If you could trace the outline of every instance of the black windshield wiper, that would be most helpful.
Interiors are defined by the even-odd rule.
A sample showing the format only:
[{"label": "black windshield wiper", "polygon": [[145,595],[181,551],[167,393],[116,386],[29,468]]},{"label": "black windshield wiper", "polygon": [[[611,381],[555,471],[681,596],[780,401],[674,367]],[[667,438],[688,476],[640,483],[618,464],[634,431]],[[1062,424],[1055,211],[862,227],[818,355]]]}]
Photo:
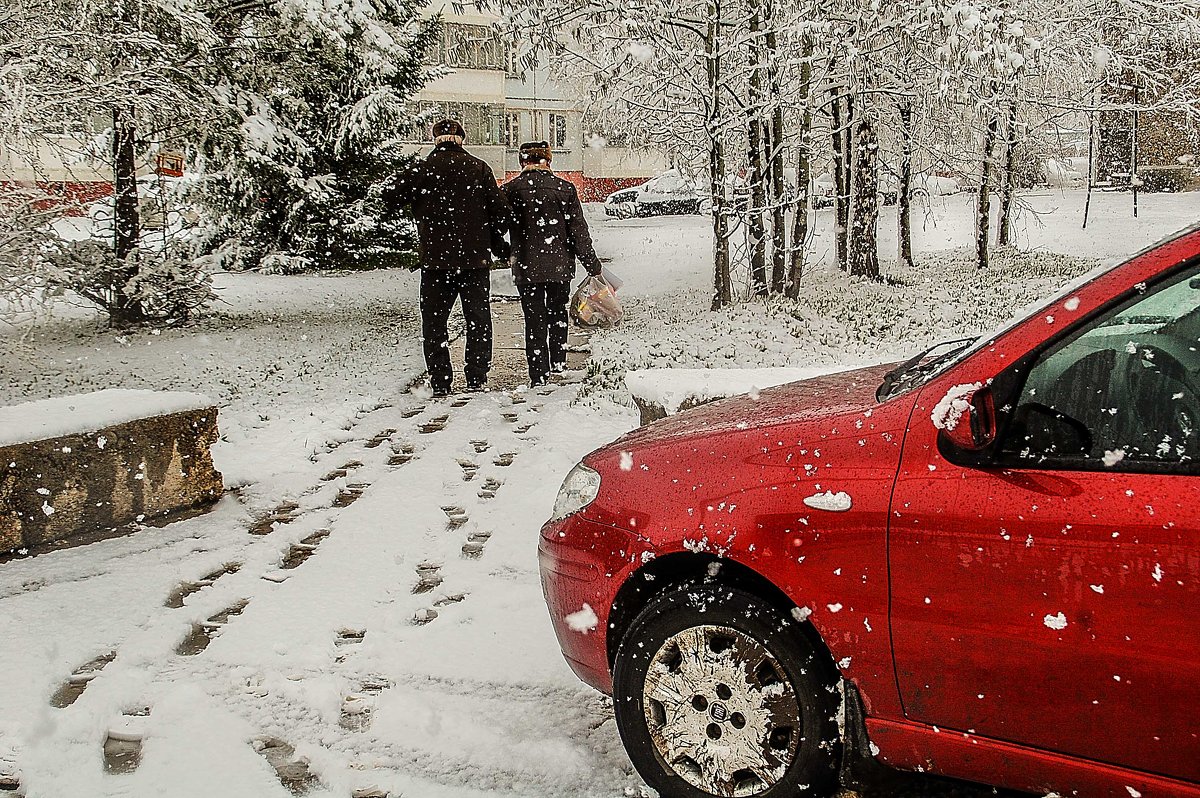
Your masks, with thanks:
[{"label": "black windshield wiper", "polygon": [[944,347],[957,347],[939,357],[936,362],[940,362],[947,357],[956,354],[968,345],[974,342],[976,337],[942,342],[933,345],[924,350],[900,364],[886,374],[880,387],[877,392],[877,400],[882,401],[890,396],[901,379],[921,363],[931,352]]}]

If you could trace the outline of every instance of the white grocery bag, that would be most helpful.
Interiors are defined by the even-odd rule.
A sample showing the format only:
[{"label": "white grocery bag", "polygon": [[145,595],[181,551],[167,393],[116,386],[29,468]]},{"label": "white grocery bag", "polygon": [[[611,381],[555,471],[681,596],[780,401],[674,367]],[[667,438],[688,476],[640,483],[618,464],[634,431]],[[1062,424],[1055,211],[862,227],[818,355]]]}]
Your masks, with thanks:
[{"label": "white grocery bag", "polygon": [[589,276],[582,281],[574,293],[571,304],[571,314],[577,323],[583,326],[608,328],[617,324],[623,319],[623,310],[615,293],[615,288],[602,276],[597,277]]}]

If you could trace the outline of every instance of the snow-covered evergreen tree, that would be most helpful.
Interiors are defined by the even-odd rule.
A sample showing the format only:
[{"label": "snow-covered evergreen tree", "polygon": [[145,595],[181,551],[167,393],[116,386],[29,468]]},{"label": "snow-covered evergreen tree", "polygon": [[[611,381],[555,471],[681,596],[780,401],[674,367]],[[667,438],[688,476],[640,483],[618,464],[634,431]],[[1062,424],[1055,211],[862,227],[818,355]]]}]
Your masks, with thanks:
[{"label": "snow-covered evergreen tree", "polygon": [[198,148],[200,169],[207,175],[195,195],[210,212],[203,234],[209,250],[217,251],[232,267],[295,271],[311,267],[363,268],[405,262],[413,257],[416,236],[411,224],[383,207],[378,192],[384,178],[408,161],[398,150],[397,139],[415,124],[406,104],[427,79],[424,55],[440,24],[437,19],[421,21],[416,4],[400,0],[343,4],[282,0],[221,33],[233,46],[215,66],[215,91],[226,111],[222,124],[212,126]]},{"label": "snow-covered evergreen tree", "polygon": [[[135,0],[99,4],[78,0],[15,0],[0,11],[0,146],[16,161],[38,164],[42,152],[61,152],[67,158],[86,158],[112,172],[114,182],[112,225],[97,232],[109,240],[71,245],[47,235],[45,207],[47,198],[31,198],[28,185],[8,192],[0,201],[26,210],[11,223],[17,233],[0,242],[0,259],[9,273],[28,275],[18,285],[70,289],[106,310],[115,324],[184,320],[211,297],[205,276],[178,253],[144,252],[141,247],[137,174],[149,151],[176,138],[189,126],[208,117],[211,102],[197,66],[205,62],[217,41],[207,17],[190,1],[166,4]],[[41,246],[29,247],[31,239],[41,239]]]}]

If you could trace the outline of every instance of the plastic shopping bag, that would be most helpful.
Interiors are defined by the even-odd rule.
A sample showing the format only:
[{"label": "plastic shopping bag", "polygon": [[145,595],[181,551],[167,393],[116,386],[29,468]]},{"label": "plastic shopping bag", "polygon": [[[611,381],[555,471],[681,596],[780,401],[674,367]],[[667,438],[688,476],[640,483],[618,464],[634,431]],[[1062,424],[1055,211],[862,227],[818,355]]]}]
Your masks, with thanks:
[{"label": "plastic shopping bag", "polygon": [[588,276],[577,288],[572,298],[571,307],[571,315],[579,326],[608,328],[617,324],[623,319],[623,310],[615,294],[615,289],[602,277]]}]

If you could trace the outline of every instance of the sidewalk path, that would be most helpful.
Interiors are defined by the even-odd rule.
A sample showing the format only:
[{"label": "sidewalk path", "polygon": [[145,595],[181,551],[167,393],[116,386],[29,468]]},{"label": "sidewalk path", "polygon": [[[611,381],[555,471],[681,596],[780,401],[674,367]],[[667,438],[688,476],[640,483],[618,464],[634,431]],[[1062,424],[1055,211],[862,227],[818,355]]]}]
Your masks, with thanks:
[{"label": "sidewalk path", "polygon": [[[491,305],[493,324],[493,359],[487,387],[494,391],[510,391],[529,384],[529,379],[524,346],[524,319],[519,300],[506,298],[494,298]],[[568,353],[567,366],[569,370],[585,369],[589,358],[588,351],[575,351],[587,346],[590,336],[588,332],[572,324],[568,339]],[[455,366],[457,385],[462,383],[461,368],[465,355],[465,337],[460,337],[451,344],[452,361]]]}]

